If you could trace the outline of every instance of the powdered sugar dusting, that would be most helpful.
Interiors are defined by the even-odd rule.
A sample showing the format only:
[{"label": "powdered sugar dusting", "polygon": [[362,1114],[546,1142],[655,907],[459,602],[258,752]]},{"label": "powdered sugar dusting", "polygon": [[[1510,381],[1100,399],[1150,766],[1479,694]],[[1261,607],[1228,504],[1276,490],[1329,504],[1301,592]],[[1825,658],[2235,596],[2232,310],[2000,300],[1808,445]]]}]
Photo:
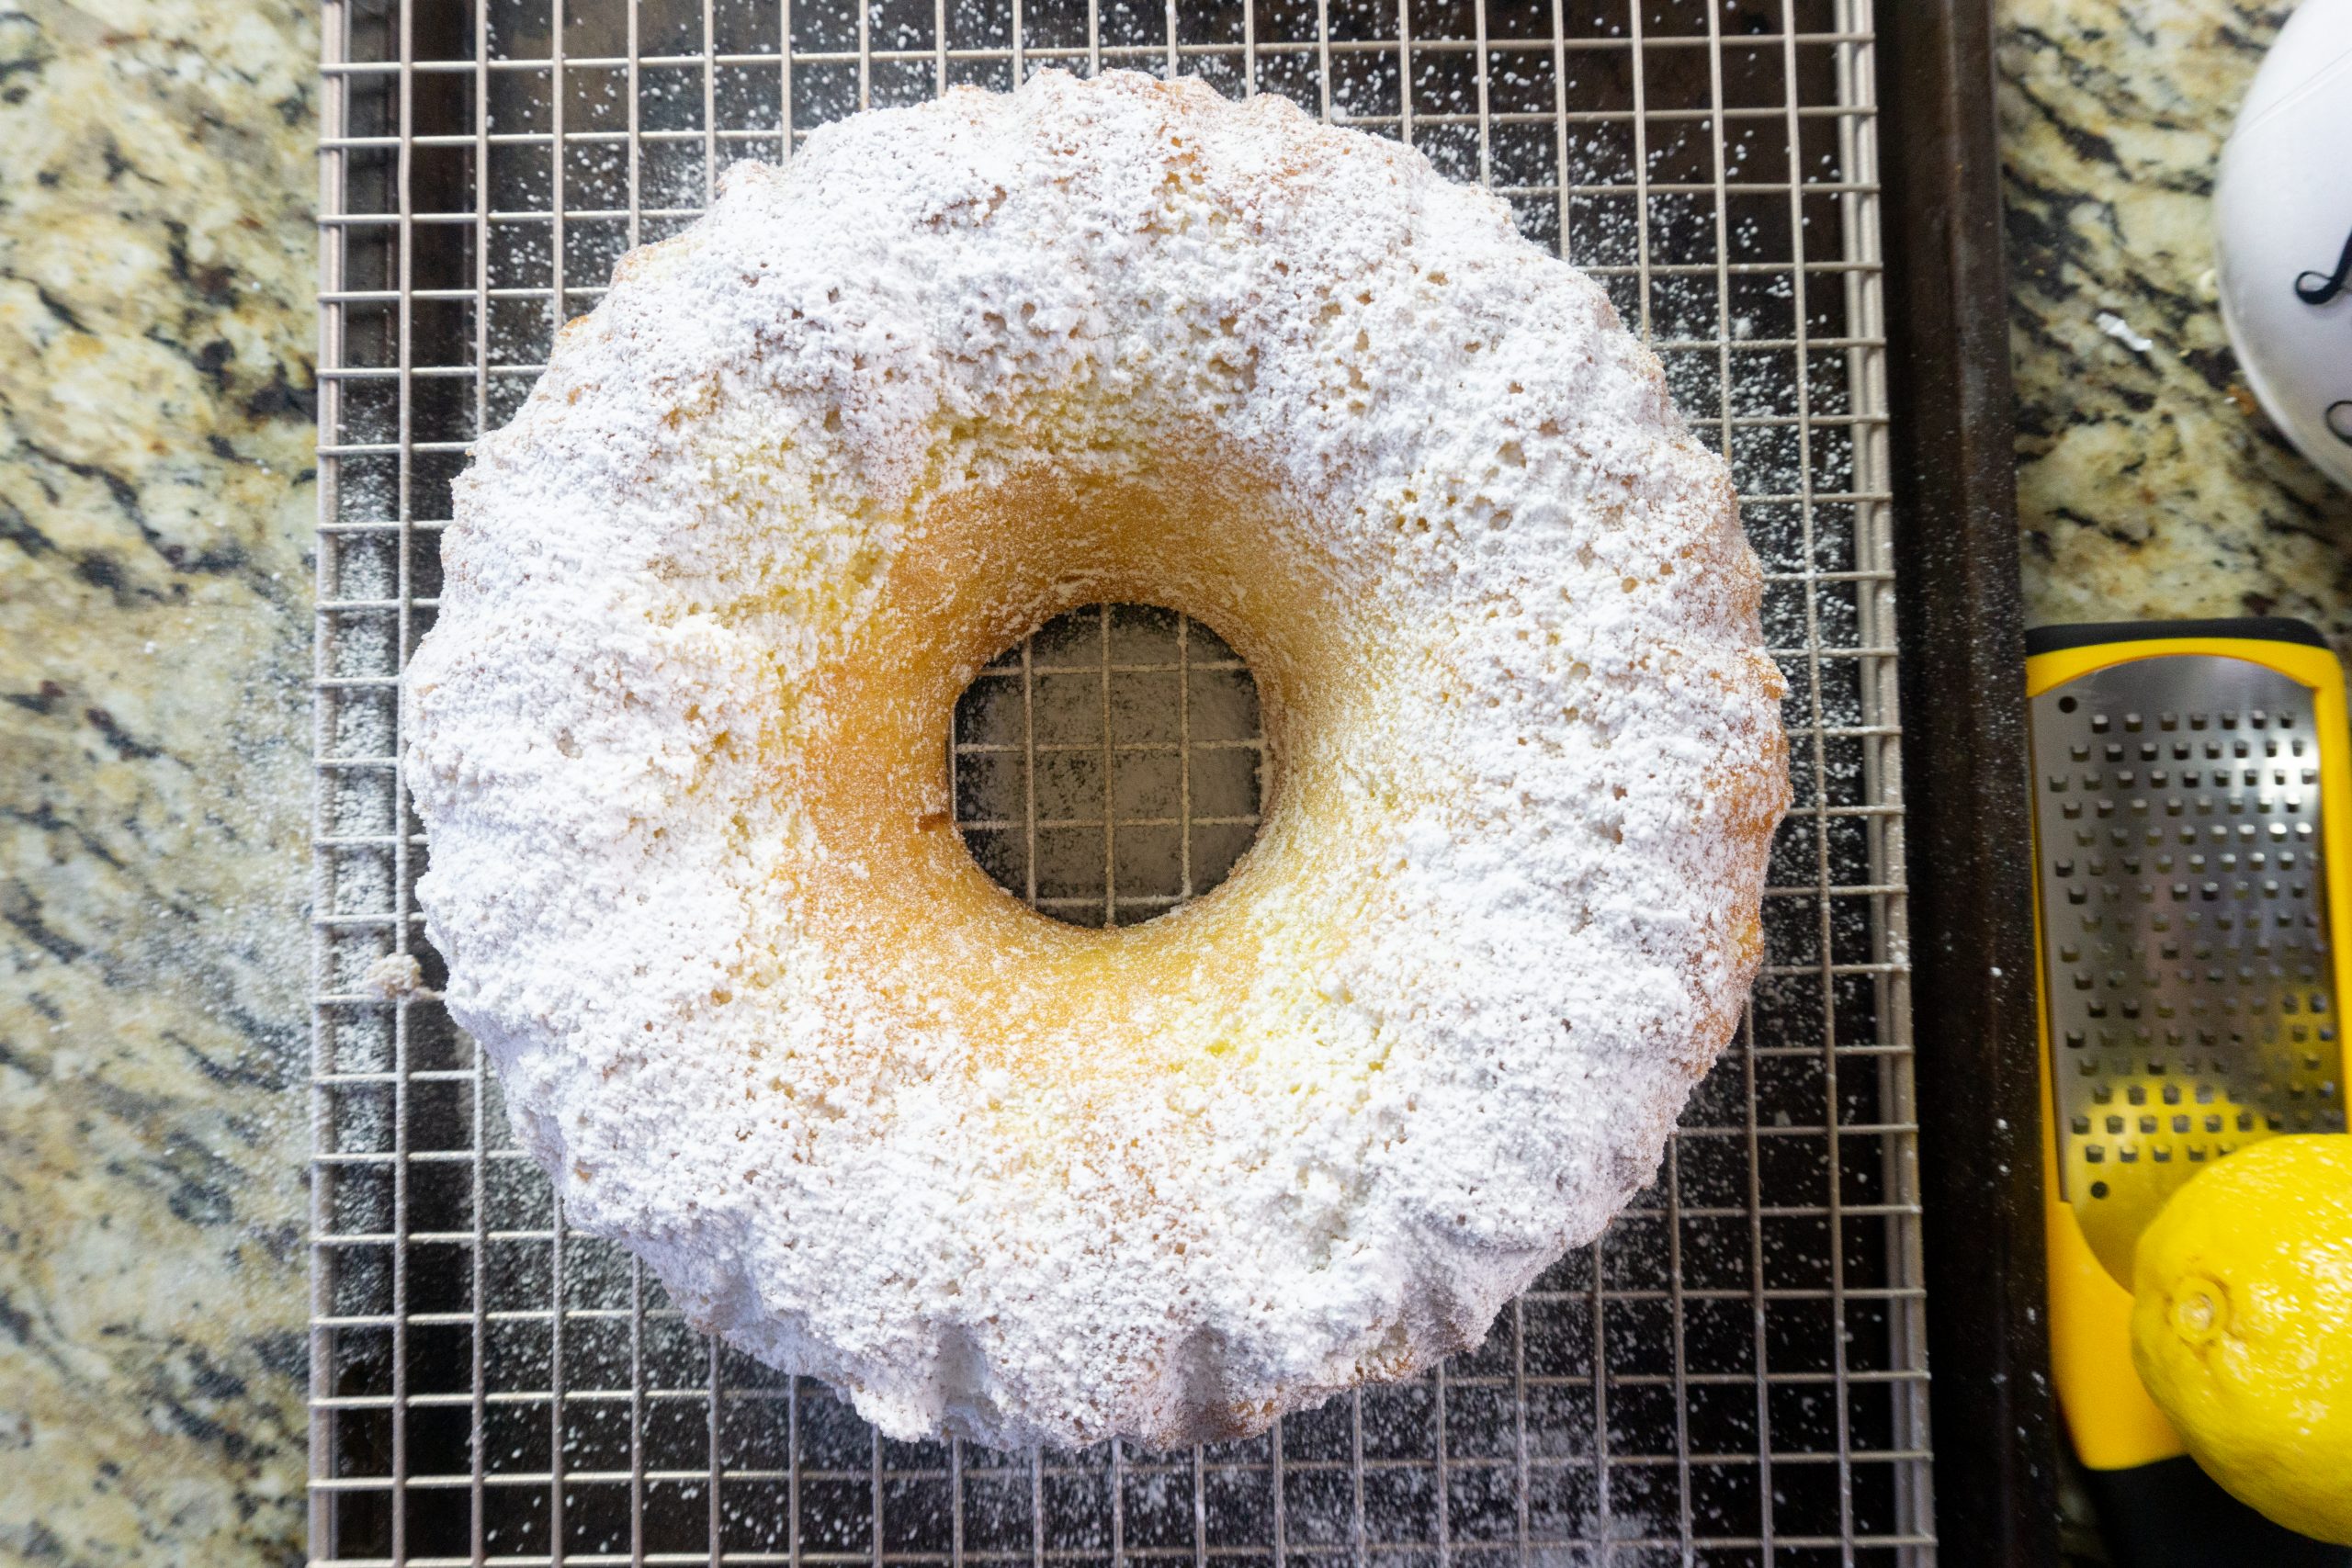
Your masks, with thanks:
[{"label": "powdered sugar dusting", "polygon": [[[1764,849],[1787,795],[1776,675],[1759,649],[1757,581],[1720,465],[1682,433],[1659,372],[1587,279],[1518,239],[1499,201],[1443,181],[1412,151],[1315,124],[1278,98],[1228,104],[1199,85],[1046,73],[1009,97],[966,92],[821,130],[789,172],[739,165],[701,224],[625,262],[603,307],[566,331],[533,398],[461,482],[440,616],[407,678],[408,776],[434,846],[419,894],[450,967],[447,1004],[498,1061],[515,1121],[580,1224],[640,1252],[694,1318],[773,1364],[830,1379],[893,1435],[948,1427],[1001,1446],[1128,1434],[1163,1444],[1247,1431],[1365,1378],[1402,1375],[1481,1337],[1498,1305],[1647,1180],[1681,1100],[1726,1038],[1754,967]],[[1160,926],[1056,938],[1152,963],[1075,1010],[1019,943],[850,942],[876,870],[816,806],[846,721],[820,694],[941,510],[1046,464],[1087,483],[1148,481],[1171,449],[1208,447],[1263,479],[1266,571],[1307,571],[1353,658],[1312,672],[1340,688],[1291,734],[1262,840],[1230,883]]]}]

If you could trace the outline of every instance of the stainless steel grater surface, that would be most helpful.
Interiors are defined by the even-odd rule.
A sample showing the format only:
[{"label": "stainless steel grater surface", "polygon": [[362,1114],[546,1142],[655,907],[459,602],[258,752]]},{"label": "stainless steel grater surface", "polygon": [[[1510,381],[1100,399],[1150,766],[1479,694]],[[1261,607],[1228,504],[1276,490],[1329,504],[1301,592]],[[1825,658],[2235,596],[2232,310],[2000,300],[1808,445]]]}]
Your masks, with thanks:
[{"label": "stainless steel grater surface", "polygon": [[2171,655],[2143,659],[2098,671],[2031,700],[2041,932],[2061,1187],[2100,1261],[2127,1282],[2136,1236],[2173,1191],[2210,1160],[2272,1133],[2344,1130],[2321,827],[2320,753],[2311,690],[2266,667],[2223,655]]}]

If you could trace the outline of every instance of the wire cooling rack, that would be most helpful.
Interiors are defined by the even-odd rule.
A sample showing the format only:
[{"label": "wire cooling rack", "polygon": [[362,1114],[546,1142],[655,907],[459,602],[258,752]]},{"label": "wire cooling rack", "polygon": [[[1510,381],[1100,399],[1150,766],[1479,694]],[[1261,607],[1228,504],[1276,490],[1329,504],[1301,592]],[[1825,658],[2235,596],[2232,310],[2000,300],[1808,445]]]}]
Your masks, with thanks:
[{"label": "wire cooling rack", "polygon": [[[1045,0],[331,0],[324,6],[316,846],[311,1552],[320,1562],[1234,1563],[1519,1560],[1595,1564],[1922,1563],[1933,1558],[1892,612],[1871,15],[1867,0],[1293,0],[1159,6]],[[696,1337],[626,1254],[564,1228],[544,1179],[509,1140],[496,1082],[447,1017],[411,890],[429,850],[397,779],[396,679],[437,606],[440,536],[467,443],[516,408],[560,321],[593,307],[618,254],[690,222],[729,161],[786,156],[788,138],[863,107],[920,100],[956,83],[1004,87],[1044,66],[1187,73],[1417,144],[1450,174],[1504,194],[1527,234],[1591,270],[1662,357],[1682,410],[1732,463],[1767,578],[1766,629],[1787,676],[1797,804],[1771,858],[1767,967],[1737,1040],[1693,1099],[1652,1190],[1504,1313],[1484,1348],[1408,1384],[1363,1390],[1251,1440],[1192,1450],[1016,1454],[880,1438],[820,1386],[781,1377]],[[1095,924],[1148,918],[1216,881],[1255,829],[1258,729],[1248,674],[1200,624],[1132,606],[1066,615],[981,674],[957,711],[957,815],[981,863],[1049,915]]]}]

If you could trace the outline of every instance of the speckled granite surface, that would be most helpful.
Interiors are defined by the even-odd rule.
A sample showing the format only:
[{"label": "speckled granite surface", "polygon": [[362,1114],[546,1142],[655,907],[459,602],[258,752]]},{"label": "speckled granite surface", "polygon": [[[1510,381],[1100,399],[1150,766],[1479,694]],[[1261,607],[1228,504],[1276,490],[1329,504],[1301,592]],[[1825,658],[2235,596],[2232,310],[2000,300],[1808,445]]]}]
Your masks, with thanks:
[{"label": "speckled granite surface", "polygon": [[303,1519],[305,931],[311,413],[315,34],[310,9],[279,0],[12,0],[0,6],[0,1562],[240,1563],[299,1558]]},{"label": "speckled granite surface", "polygon": [[2277,613],[2308,617],[2352,649],[2352,496],[2334,488],[2276,433],[2244,386],[2211,295],[2208,212],[2211,174],[2238,102],[2290,5],[2226,0],[2000,0],[2000,107],[2007,190],[2013,348],[2019,410],[2019,491],[2029,614],[2033,622]]},{"label": "speckled granite surface", "polygon": [[[295,1560],[302,1543],[305,869],[315,19],[289,0],[0,0],[0,1562],[199,1563]],[[2352,499],[2328,490],[2251,408],[2206,293],[2205,185],[2233,105],[2287,7],[2204,0],[2000,0],[2029,602],[2035,619],[2278,611],[2312,615],[2352,645]]]}]

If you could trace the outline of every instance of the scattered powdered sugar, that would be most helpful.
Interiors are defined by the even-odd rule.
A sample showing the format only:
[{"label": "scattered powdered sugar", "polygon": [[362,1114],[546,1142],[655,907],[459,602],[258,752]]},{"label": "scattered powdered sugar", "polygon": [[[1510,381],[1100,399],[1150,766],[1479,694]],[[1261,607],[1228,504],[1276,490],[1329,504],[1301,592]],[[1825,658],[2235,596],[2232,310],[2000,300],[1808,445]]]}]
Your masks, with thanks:
[{"label": "scattered powdered sugar", "polygon": [[368,992],[388,1000],[415,994],[424,988],[421,964],[412,953],[396,953],[381,955],[368,965],[362,977],[362,987]]},{"label": "scattered powdered sugar", "polygon": [[[625,262],[600,310],[565,331],[530,401],[460,483],[439,620],[408,672],[405,768],[435,852],[418,893],[450,967],[447,1004],[499,1063],[519,1135],[549,1170],[575,1222],[642,1255],[693,1318],[771,1364],[830,1380],[893,1436],[949,1428],[1000,1447],[1129,1434],[1160,1446],[1249,1431],[1366,1378],[1402,1376],[1482,1337],[1498,1306],[1648,1180],[1677,1111],[1729,1033],[1755,965],[1764,852],[1787,795],[1777,675],[1760,649],[1757,573],[1720,464],[1683,433],[1660,373],[1588,279],[1520,239],[1493,197],[1446,183],[1413,151],[1319,125],[1272,96],[1229,104],[1198,85],[1046,73],[1004,97],[967,91],[820,130],[788,172],[741,164],[699,225]],[[1219,894],[1230,939],[1066,1025],[1007,953],[964,953],[1015,1005],[976,1021],[942,954],[846,942],[818,911],[872,874],[855,844],[828,840],[808,807],[841,717],[810,694],[813,675],[861,626],[928,508],[1036,465],[1114,479],[1204,434],[1284,496],[1267,564],[1314,558],[1369,649],[1320,730],[1292,737],[1261,846]]]}]

